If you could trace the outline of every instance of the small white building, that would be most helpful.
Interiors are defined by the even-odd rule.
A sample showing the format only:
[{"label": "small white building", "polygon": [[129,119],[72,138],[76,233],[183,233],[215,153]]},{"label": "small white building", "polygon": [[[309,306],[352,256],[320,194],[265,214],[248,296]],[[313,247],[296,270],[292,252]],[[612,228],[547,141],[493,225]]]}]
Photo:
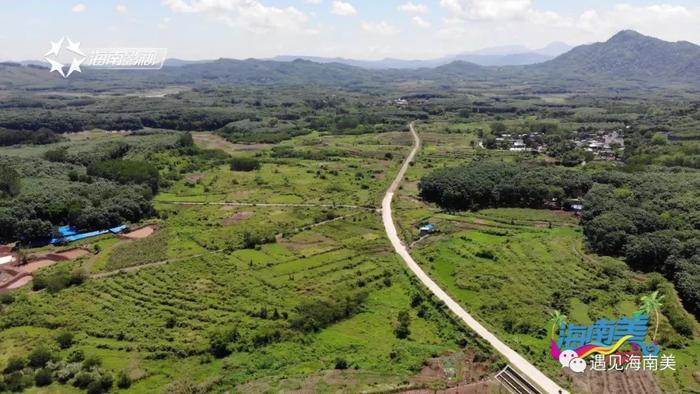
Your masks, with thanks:
[{"label": "small white building", "polygon": [[7,255],[5,256],[0,256],[0,266],[12,263],[15,261],[15,257],[12,255]]}]

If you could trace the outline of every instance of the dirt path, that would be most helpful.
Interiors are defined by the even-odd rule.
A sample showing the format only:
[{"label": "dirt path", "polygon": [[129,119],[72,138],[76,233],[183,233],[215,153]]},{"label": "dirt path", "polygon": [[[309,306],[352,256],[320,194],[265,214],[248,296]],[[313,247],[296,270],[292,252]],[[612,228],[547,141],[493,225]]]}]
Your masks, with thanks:
[{"label": "dirt path", "polygon": [[451,311],[455,314],[480,336],[490,343],[512,366],[547,393],[568,393],[523,357],[501,341],[476,320],[429,277],[415,261],[399,238],[393,219],[391,206],[394,195],[405,175],[411,162],[419,151],[421,141],[414,128],[414,123],[410,123],[410,130],[414,140],[414,146],[411,152],[404,162],[398,174],[386,193],[382,203],[382,211],[383,221],[387,235],[396,251],[401,257],[409,268],[433,294],[446,304]]},{"label": "dirt path", "polygon": [[379,208],[367,206],[363,206],[343,204],[319,204],[301,203],[295,204],[273,203],[250,203],[228,202],[189,202],[167,201],[159,201],[159,203],[166,204],[186,206],[196,206],[217,205],[222,206],[245,207],[276,207],[305,208],[314,208],[318,207],[325,208],[339,208],[360,209],[376,211],[379,211]]},{"label": "dirt path", "polygon": [[89,275],[91,279],[101,279],[106,278],[127,272],[131,272],[139,270],[145,268],[164,265],[175,262],[182,261],[190,259],[223,252],[223,250],[216,250],[218,251],[213,251],[169,259],[156,262],[128,267],[112,271],[97,273]]}]

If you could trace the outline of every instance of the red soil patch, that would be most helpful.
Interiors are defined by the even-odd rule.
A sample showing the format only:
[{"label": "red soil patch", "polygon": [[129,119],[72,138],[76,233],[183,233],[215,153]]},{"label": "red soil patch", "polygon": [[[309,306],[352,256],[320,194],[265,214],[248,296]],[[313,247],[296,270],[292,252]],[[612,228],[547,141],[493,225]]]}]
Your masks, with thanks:
[{"label": "red soil patch", "polygon": [[32,273],[38,270],[52,265],[57,263],[57,261],[46,259],[39,259],[41,260],[36,260],[24,265],[17,267],[21,271],[29,273]]},{"label": "red soil patch", "polygon": [[10,290],[19,288],[31,282],[33,278],[31,275],[29,275],[20,278],[9,285],[9,286],[5,287],[5,289]]},{"label": "red soil patch", "polygon": [[202,179],[206,176],[206,173],[193,173],[186,178],[188,182],[195,183]]},{"label": "red soil patch", "polygon": [[226,219],[225,218],[224,224],[227,225],[232,225],[248,219],[254,216],[254,212],[244,211],[243,212],[239,212],[230,217]]},{"label": "red soil patch", "polygon": [[88,250],[83,248],[76,248],[54,253],[54,255],[62,257],[67,260],[72,260],[80,258],[91,254],[92,253]]},{"label": "red soil patch", "polygon": [[2,288],[4,284],[10,281],[15,275],[13,271],[10,271],[0,270],[0,288]]},{"label": "red soil patch", "polygon": [[[14,289],[27,283],[33,278],[28,274],[18,269],[5,267],[0,270],[0,291],[5,290]],[[29,278],[29,280],[24,280],[25,276]],[[18,281],[21,284],[17,285]]]},{"label": "red soil patch", "polygon": [[141,239],[146,238],[152,235],[156,231],[157,227],[152,225],[146,225],[148,226],[141,227],[129,232],[122,235],[122,237],[129,239]]},{"label": "red soil patch", "polygon": [[428,389],[403,391],[402,394],[487,394],[498,393],[502,392],[506,394],[507,390],[499,391],[499,383],[494,381],[485,381],[483,382],[468,384],[461,384],[458,386],[442,390],[432,390]]}]

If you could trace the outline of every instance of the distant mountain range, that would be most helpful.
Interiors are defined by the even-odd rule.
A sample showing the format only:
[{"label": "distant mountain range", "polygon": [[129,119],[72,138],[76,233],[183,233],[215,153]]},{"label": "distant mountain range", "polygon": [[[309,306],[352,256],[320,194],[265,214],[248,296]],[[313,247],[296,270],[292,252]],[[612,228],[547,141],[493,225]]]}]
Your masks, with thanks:
[{"label": "distant mountain range", "polygon": [[339,63],[369,69],[406,69],[433,68],[457,61],[468,62],[483,66],[499,66],[535,64],[547,61],[572,49],[569,45],[559,42],[549,44],[543,48],[532,50],[523,46],[511,46],[491,48],[433,59],[423,60],[407,60],[390,58],[379,60],[360,60],[341,58],[334,58],[307,56],[293,56],[287,55],[274,57],[270,60],[288,62],[300,59],[320,63]]},{"label": "distant mountain range", "polygon": [[670,42],[643,35],[633,30],[626,30],[618,33],[605,42],[579,46],[564,54],[552,60],[532,68],[549,73],[560,75],[569,75],[576,74],[583,78],[595,77],[599,78],[650,81],[700,81],[700,46],[686,41]]},{"label": "distant mountain range", "polygon": [[[27,66],[0,62],[0,86],[18,86],[32,81],[32,75],[41,86],[51,83],[78,90],[90,86],[95,81],[109,81],[110,86],[154,86],[166,84],[191,84],[206,81],[220,83],[259,84],[331,84],[349,86],[366,86],[370,84],[425,80],[449,83],[458,80],[524,81],[549,86],[635,85],[662,86],[685,84],[700,86],[700,46],[687,42],[668,42],[627,30],[617,34],[605,42],[579,46],[554,58],[539,63],[523,65],[500,65],[506,58],[510,64],[525,59],[543,59],[566,48],[565,44],[554,44],[534,52],[511,54],[517,47],[494,48],[453,57],[448,61],[413,61],[387,59],[375,62],[369,62],[319,58],[295,59],[280,57],[275,60],[240,60],[226,59],[193,62],[171,59],[163,70],[156,72],[85,70],[66,82],[35,65]],[[481,60],[499,58],[499,65],[484,66],[468,60],[476,56]]]}]

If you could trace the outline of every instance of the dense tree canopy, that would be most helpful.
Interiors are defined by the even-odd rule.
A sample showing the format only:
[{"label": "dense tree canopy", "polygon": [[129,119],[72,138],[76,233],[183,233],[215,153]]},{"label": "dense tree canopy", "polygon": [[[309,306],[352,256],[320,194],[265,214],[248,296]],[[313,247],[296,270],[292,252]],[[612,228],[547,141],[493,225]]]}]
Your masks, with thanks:
[{"label": "dense tree canopy", "polygon": [[151,164],[145,161],[129,160],[108,160],[91,164],[87,170],[88,175],[95,176],[111,180],[123,184],[132,184],[130,183],[143,184],[149,186],[154,194],[158,192],[160,176],[157,168]]},{"label": "dense tree canopy", "polygon": [[420,195],[427,201],[435,202],[444,207],[452,209],[478,209],[490,207],[542,207],[545,201],[555,198],[561,199],[582,196],[593,185],[590,177],[584,173],[559,167],[548,167],[532,165],[489,162],[480,162],[464,166],[438,170],[422,178],[420,182]]},{"label": "dense tree canopy", "polygon": [[60,141],[61,137],[50,130],[46,128],[41,128],[36,131],[20,131],[0,129],[0,146],[7,146],[21,144],[38,144],[40,145],[54,143]]},{"label": "dense tree canopy", "polygon": [[700,267],[698,257],[700,246],[700,220],[697,220],[700,209],[700,182],[692,172],[649,172],[630,174],[619,172],[608,171],[594,174],[595,184],[585,197],[585,207],[582,219],[584,231],[590,246],[598,253],[616,256],[623,256],[633,269],[662,272],[674,282],[688,309],[697,315],[700,314]]}]

